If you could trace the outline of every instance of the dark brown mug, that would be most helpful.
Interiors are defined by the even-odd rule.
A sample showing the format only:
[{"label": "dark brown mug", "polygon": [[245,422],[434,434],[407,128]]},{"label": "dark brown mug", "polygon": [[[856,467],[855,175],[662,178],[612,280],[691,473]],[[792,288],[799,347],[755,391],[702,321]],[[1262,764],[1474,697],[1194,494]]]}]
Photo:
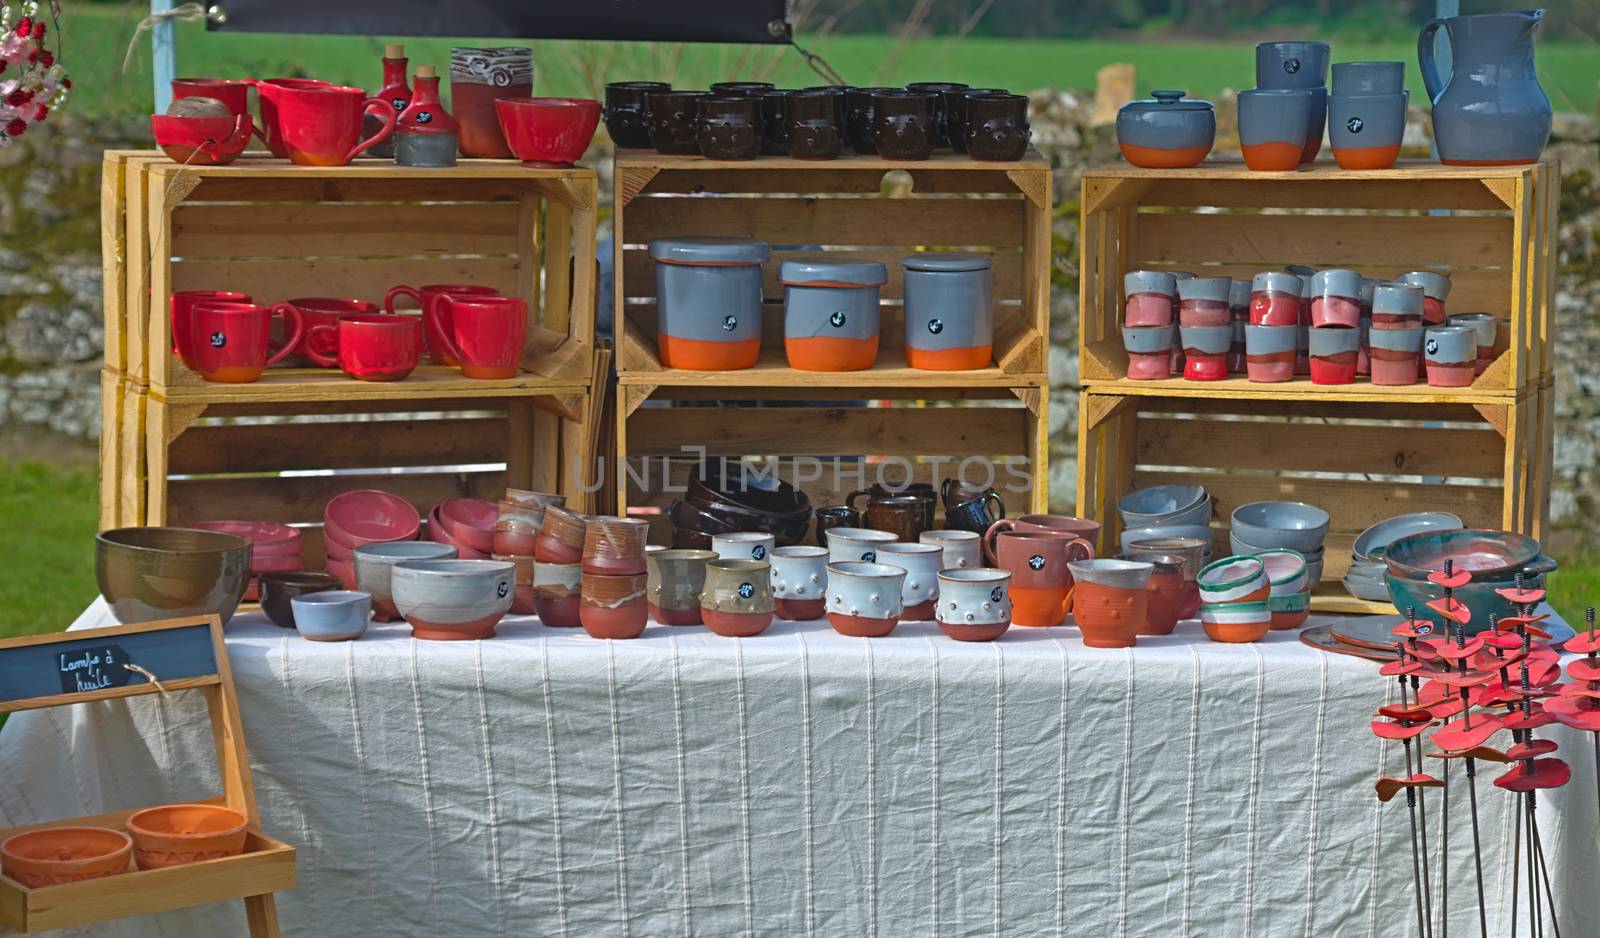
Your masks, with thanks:
[{"label": "dark brown mug", "polygon": [[647,92],[645,97],[650,142],[660,154],[694,155],[699,153],[696,125],[698,99],[706,92],[673,90],[661,92]]},{"label": "dark brown mug", "polygon": [[770,82],[752,81],[727,81],[713,83],[709,86],[712,93],[718,95],[757,95],[774,89],[774,84]]},{"label": "dark brown mug", "polygon": [[965,129],[967,152],[974,160],[991,161],[1016,161],[1021,159],[1028,149],[1031,133],[1028,117],[1028,100],[1024,95],[1006,94],[972,94],[967,97],[967,125]]},{"label": "dark brown mug", "polygon": [[841,128],[843,109],[843,92],[831,89],[792,91],[786,97],[786,114],[787,142],[790,156],[797,159],[823,160],[836,158],[842,153],[843,137]]},{"label": "dark brown mug", "polygon": [[869,501],[864,518],[865,528],[893,533],[901,542],[917,542],[922,532],[928,527],[924,520],[924,507],[921,500],[913,496],[893,496],[884,498],[874,498]]},{"label": "dark brown mug", "polygon": [[609,82],[605,88],[604,123],[615,146],[621,148],[647,149],[651,147],[646,106],[647,94],[671,91],[670,85],[664,82],[642,81]]},{"label": "dark brown mug", "polygon": [[855,509],[848,506],[829,506],[815,510],[815,540],[818,545],[827,547],[826,531],[837,527],[860,528],[860,513]]},{"label": "dark brown mug", "polygon": [[873,133],[873,124],[875,113],[874,96],[879,93],[901,90],[887,87],[870,87],[866,88],[850,88],[845,95],[845,121],[844,130],[846,142],[855,153],[862,155],[876,155],[877,151]]},{"label": "dark brown mug", "polygon": [[906,84],[907,91],[931,92],[936,95],[933,107],[936,132],[936,146],[947,148],[951,147],[950,128],[945,94],[968,91],[969,86],[963,83],[943,82],[915,82]]},{"label": "dark brown mug", "polygon": [[787,155],[787,119],[786,98],[790,91],[785,89],[772,88],[755,93],[760,101],[762,124],[762,143],[761,152],[765,155]]},{"label": "dark brown mug", "polygon": [[845,504],[858,512],[865,510],[857,504],[860,499],[865,498],[870,501],[899,496],[908,496],[916,498],[923,506],[924,515],[923,522],[925,529],[932,528],[937,499],[933,486],[929,483],[908,483],[892,489],[880,484],[874,484],[870,488],[851,493],[845,500]]},{"label": "dark brown mug", "polygon": [[700,152],[709,159],[742,160],[754,159],[761,151],[763,125],[760,110],[760,99],[746,94],[712,94],[699,98],[696,132]]},{"label": "dark brown mug", "polygon": [[1010,94],[1007,89],[997,88],[975,89],[969,87],[956,91],[941,92],[941,96],[944,100],[946,120],[951,146],[956,153],[968,153],[966,140],[969,123],[968,97],[980,94]]},{"label": "dark brown mug", "polygon": [[908,91],[892,91],[875,94],[873,132],[878,154],[885,159],[908,160],[926,160],[932,155],[937,137],[934,107],[940,96],[932,92]]}]

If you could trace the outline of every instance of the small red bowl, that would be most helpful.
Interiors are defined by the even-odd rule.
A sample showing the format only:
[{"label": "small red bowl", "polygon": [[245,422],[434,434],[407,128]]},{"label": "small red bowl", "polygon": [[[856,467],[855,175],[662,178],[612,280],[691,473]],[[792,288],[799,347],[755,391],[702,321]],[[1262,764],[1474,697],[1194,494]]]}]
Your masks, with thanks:
[{"label": "small red bowl", "polygon": [[501,98],[494,101],[498,120],[510,148],[518,159],[526,163],[549,166],[570,166],[585,153],[594,135],[601,116],[601,102],[590,99],[558,98]]},{"label": "small red bowl", "polygon": [[353,550],[329,536],[324,536],[324,552],[326,558],[339,561],[348,564],[353,564]]},{"label": "small red bowl", "polygon": [[459,498],[442,501],[434,511],[454,539],[481,553],[491,553],[493,549],[493,532],[498,519],[498,506],[493,502],[480,499]]},{"label": "small red bowl", "polygon": [[349,550],[367,543],[415,539],[420,529],[420,519],[415,508],[402,497],[378,490],[358,490],[340,494],[329,501],[324,512],[325,534]]},{"label": "small red bowl", "polygon": [[449,528],[441,519],[439,506],[435,506],[428,516],[428,536],[430,540],[456,548],[458,552],[458,559],[483,560],[490,559],[490,552],[479,551],[467,543],[455,537]]},{"label": "small red bowl", "polygon": [[189,523],[185,527],[214,531],[242,536],[252,541],[252,557],[300,555],[302,546],[302,536],[299,530],[287,525],[268,522],[237,520],[218,520]]},{"label": "small red bowl", "polygon": [[164,115],[151,115],[151,129],[156,143],[168,157],[178,163],[190,165],[223,165],[233,162],[245,149],[251,134],[251,122],[247,115],[220,117],[191,117]]}]

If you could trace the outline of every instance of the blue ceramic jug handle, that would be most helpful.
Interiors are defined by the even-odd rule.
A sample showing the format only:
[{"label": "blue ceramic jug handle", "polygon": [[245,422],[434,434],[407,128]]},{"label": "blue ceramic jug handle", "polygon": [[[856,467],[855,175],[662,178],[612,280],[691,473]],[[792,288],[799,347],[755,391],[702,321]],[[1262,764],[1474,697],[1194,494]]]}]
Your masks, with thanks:
[{"label": "blue ceramic jug handle", "polygon": [[1418,38],[1418,54],[1419,66],[1430,104],[1435,101],[1443,89],[1444,84],[1441,80],[1435,58],[1434,45],[1434,33],[1446,24],[1443,18],[1435,18],[1426,23],[1422,28]]}]

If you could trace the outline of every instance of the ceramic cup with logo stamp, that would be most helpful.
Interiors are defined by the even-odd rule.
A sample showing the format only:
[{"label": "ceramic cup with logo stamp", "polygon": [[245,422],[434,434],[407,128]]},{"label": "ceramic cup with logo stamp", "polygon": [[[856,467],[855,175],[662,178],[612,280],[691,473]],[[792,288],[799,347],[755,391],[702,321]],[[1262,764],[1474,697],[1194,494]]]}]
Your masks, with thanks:
[{"label": "ceramic cup with logo stamp", "polygon": [[828,530],[827,543],[830,562],[835,563],[855,561],[877,563],[877,550],[882,544],[897,541],[897,536],[892,533],[873,529],[839,527]]},{"label": "ceramic cup with logo stamp", "polygon": [[747,532],[739,532],[712,536],[712,549],[720,559],[766,561],[775,546],[775,536],[769,533]]},{"label": "ceramic cup with logo stamp", "polygon": [[705,564],[705,582],[701,597],[702,616],[707,627],[716,634],[729,637],[750,637],[761,633],[771,624],[775,609],[771,565],[765,561],[718,559]]},{"label": "ceramic cup with logo stamp", "polygon": [[879,343],[879,288],[887,281],[887,268],[882,262],[839,262],[820,260],[794,260],[781,263],[779,276],[784,287],[785,321],[785,351],[790,367],[810,371],[849,371],[870,368],[876,360]]},{"label": "ceramic cup with logo stamp", "polygon": [[827,607],[830,624],[839,633],[854,637],[881,637],[889,635],[898,623],[902,610],[902,584],[907,575],[903,568],[874,562],[851,561],[830,563],[828,567]]},{"label": "ceramic cup with logo stamp", "polygon": [[1499,320],[1492,313],[1480,312],[1452,314],[1447,317],[1447,325],[1468,327],[1474,330],[1477,342],[1475,373],[1480,375],[1494,359],[1498,340]]},{"label": "ceramic cup with logo stamp", "polygon": [[786,620],[812,620],[820,618],[826,613],[826,591],[828,576],[829,551],[822,547],[798,545],[776,548],[771,553],[772,583],[776,616]]},{"label": "ceramic cup with logo stamp", "polygon": [[957,641],[991,641],[1000,637],[1009,627],[1011,620],[1011,603],[1009,595],[1010,573],[1001,569],[975,567],[964,569],[947,569],[939,573],[939,597],[936,603],[935,619],[943,633]]},{"label": "ceramic cup with logo stamp", "polygon": [[1394,93],[1335,95],[1328,97],[1328,122],[1329,140],[1334,158],[1341,168],[1355,170],[1389,168],[1398,159],[1404,134],[1408,94],[1402,91]]},{"label": "ceramic cup with logo stamp", "polygon": [[1462,326],[1436,326],[1427,328],[1423,346],[1428,385],[1439,387],[1470,387],[1475,375],[1476,347],[1476,334],[1473,329]]},{"label": "ceramic cup with logo stamp", "polygon": [[997,567],[1012,573],[1011,597],[1013,604],[1013,623],[1025,626],[1055,626],[1063,622],[1069,609],[1073,582],[1068,565],[1070,560],[1092,559],[1093,551],[1088,542],[1063,532],[1037,532],[1007,531],[996,538]]}]

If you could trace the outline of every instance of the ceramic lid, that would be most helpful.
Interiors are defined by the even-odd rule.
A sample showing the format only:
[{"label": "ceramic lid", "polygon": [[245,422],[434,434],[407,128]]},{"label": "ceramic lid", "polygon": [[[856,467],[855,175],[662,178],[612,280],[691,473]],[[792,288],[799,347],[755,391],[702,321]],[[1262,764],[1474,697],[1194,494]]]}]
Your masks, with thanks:
[{"label": "ceramic lid", "polygon": [[886,264],[878,262],[808,260],[785,260],[780,267],[780,280],[787,285],[846,286],[879,286],[887,281]]},{"label": "ceramic lid", "polygon": [[988,270],[991,266],[992,260],[988,255],[928,252],[915,254],[901,259],[900,264],[908,270],[945,272]]},{"label": "ceramic lid", "polygon": [[1133,113],[1148,111],[1214,111],[1212,103],[1202,99],[1188,99],[1184,97],[1186,91],[1176,90],[1152,90],[1152,99],[1143,99],[1132,101],[1122,107],[1122,111]]},{"label": "ceramic lid", "polygon": [[770,258],[770,248],[766,243],[749,239],[696,236],[655,239],[649,243],[649,256],[653,259],[683,264],[761,264]]}]

